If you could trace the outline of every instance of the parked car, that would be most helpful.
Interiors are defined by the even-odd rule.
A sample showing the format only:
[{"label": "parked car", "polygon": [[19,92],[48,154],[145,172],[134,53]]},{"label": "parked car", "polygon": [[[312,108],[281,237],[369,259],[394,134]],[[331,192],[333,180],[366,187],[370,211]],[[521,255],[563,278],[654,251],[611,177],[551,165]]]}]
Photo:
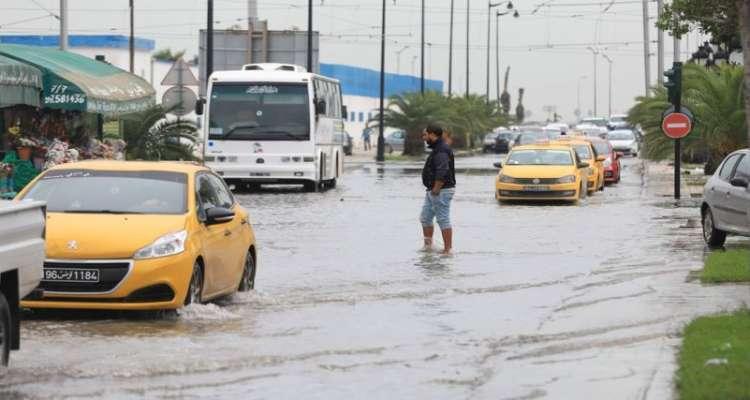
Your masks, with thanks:
[{"label": "parked car", "polygon": [[607,136],[615,151],[623,153],[625,155],[630,155],[637,157],[639,150],[639,143],[633,130],[627,129],[623,129],[621,130],[614,130],[609,132]]},{"label": "parked car", "polygon": [[0,201],[0,260],[0,341],[0,365],[7,366],[9,361],[9,352],[20,348],[20,329],[19,306],[20,300],[37,288],[42,276],[42,267],[45,256],[45,219],[44,202],[31,202],[15,203],[8,201]]},{"label": "parked car", "polygon": [[495,196],[498,201],[510,201],[514,200],[535,201],[563,200],[576,202],[587,195],[587,177],[586,173],[590,164],[580,161],[572,147],[565,145],[554,145],[543,143],[530,145],[514,147],[506,158],[505,163],[495,163],[496,168],[502,168],[496,178],[495,187]]},{"label": "parked car", "polygon": [[726,157],[714,174],[707,182],[704,188],[704,197],[701,211],[704,241],[711,246],[722,246],[726,239],[727,234],[750,236],[750,190],[749,186],[750,178],[750,149],[743,149],[735,152]]},{"label": "parked car", "polygon": [[495,153],[507,153],[512,149],[515,139],[519,134],[510,130],[504,130],[499,132],[495,139]]},{"label": "parked car", "polygon": [[588,137],[585,139],[590,141],[594,147],[598,155],[601,155],[605,157],[603,164],[604,170],[604,175],[605,183],[609,184],[614,183],[619,183],[621,176],[621,163],[620,161],[621,153],[614,151],[614,150],[611,144],[608,140],[598,138]]},{"label": "parked car", "polygon": [[496,148],[496,140],[500,132],[492,132],[488,133],[484,136],[482,149],[483,153],[497,153]]},{"label": "parked car", "polygon": [[385,151],[390,154],[396,151],[403,151],[406,136],[406,132],[402,130],[396,130],[385,136]]},{"label": "parked car", "polygon": [[257,257],[255,239],[247,211],[235,200],[223,180],[208,168],[193,163],[155,162],[89,161],[61,165],[48,170],[33,181],[17,196],[18,200],[39,200],[47,202],[46,253],[44,275],[40,287],[45,292],[25,299],[21,305],[32,308],[112,309],[131,310],[176,309],[191,303],[198,303],[254,287]]},{"label": "parked car", "polygon": [[607,127],[609,130],[624,129],[630,129],[631,126],[627,119],[627,115],[623,114],[613,114],[609,119],[607,123]]},{"label": "parked car", "polygon": [[347,132],[345,132],[343,150],[345,155],[351,156],[353,153],[353,139],[351,135]]}]

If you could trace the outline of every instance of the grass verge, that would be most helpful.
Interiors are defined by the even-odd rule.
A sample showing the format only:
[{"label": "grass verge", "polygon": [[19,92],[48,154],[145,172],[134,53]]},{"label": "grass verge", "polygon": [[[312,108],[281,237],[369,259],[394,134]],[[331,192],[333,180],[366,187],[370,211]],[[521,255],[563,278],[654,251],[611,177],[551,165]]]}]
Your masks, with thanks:
[{"label": "grass verge", "polygon": [[680,400],[707,399],[750,399],[750,386],[747,381],[750,374],[750,310],[743,310],[727,315],[701,317],[693,321],[685,328],[683,341],[678,360],[679,366],[677,373],[677,388]]},{"label": "grass verge", "polygon": [[709,254],[705,262],[705,265],[700,277],[701,281],[705,283],[740,282],[750,282],[750,250],[733,249],[725,251],[715,251]]}]

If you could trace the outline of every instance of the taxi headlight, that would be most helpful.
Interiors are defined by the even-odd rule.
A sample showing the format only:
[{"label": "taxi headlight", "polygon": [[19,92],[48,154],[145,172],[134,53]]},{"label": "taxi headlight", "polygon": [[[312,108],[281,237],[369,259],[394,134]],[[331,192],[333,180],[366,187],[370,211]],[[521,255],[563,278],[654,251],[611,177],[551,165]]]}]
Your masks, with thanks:
[{"label": "taxi headlight", "polygon": [[611,157],[610,159],[609,157],[605,159],[603,163],[603,166],[606,168],[610,167],[612,164]]},{"label": "taxi headlight", "polygon": [[558,183],[574,183],[576,179],[576,176],[574,175],[568,175],[557,179]]},{"label": "taxi headlight", "polygon": [[134,255],[134,259],[146,259],[170,256],[182,253],[185,249],[185,243],[188,235],[186,230],[167,234],[157,239],[151,244],[138,250]]},{"label": "taxi headlight", "polygon": [[501,174],[498,179],[500,182],[505,183],[512,183],[516,180],[514,178],[503,174]]}]

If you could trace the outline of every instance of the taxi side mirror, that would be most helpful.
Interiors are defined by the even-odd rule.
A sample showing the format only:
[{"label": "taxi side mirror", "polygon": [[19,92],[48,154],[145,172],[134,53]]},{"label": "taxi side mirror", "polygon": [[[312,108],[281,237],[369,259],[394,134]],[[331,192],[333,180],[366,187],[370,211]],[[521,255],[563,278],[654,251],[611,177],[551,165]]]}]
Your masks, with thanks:
[{"label": "taxi side mirror", "polygon": [[606,157],[602,155],[600,155],[596,157],[596,161],[602,162],[606,160]]},{"label": "taxi side mirror", "polygon": [[585,162],[579,162],[577,165],[578,168],[581,169],[587,168],[589,167],[589,163]]},{"label": "taxi side mirror", "polygon": [[615,158],[618,159],[624,157],[624,153],[622,152],[615,152]]},{"label": "taxi side mirror", "polygon": [[213,225],[225,223],[229,222],[233,220],[235,216],[235,212],[231,209],[220,207],[213,207],[206,210],[206,225]]},{"label": "taxi side mirror", "polygon": [[502,163],[500,162],[497,162],[493,163],[493,165],[494,167],[499,169],[502,168]]}]

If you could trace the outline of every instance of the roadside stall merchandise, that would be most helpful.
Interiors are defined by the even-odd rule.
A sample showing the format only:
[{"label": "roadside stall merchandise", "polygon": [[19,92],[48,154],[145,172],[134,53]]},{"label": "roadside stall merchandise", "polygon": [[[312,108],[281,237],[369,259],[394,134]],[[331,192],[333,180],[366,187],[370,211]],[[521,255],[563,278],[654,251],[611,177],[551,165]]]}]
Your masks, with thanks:
[{"label": "roadside stall merchandise", "polygon": [[28,183],[38,172],[61,163],[93,158],[124,159],[125,142],[121,140],[102,140],[103,117],[117,117],[146,110],[155,105],[155,92],[148,82],[137,76],[105,63],[73,53],[45,47],[0,44],[0,150],[5,150],[0,158],[0,196],[9,197]]}]

